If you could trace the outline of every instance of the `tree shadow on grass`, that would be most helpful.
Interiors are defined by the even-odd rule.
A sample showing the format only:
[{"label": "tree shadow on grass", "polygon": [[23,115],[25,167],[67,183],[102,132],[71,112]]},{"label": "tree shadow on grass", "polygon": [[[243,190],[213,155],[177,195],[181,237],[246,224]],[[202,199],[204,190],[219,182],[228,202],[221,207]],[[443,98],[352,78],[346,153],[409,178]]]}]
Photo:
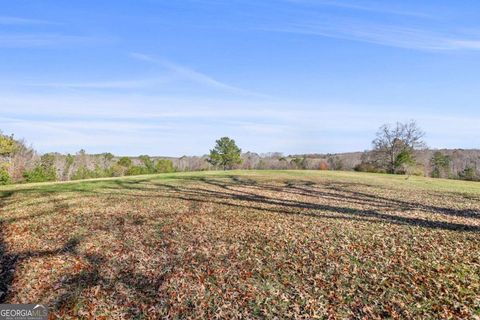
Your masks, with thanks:
[{"label": "tree shadow on grass", "polygon": [[[62,293],[52,302],[52,309],[57,312],[60,316],[78,316],[75,310],[82,297],[88,299],[91,292],[87,295],[83,293],[93,288],[101,288],[103,292],[109,292],[115,300],[122,304],[129,307],[126,308],[127,318],[142,318],[146,316],[147,312],[143,309],[147,306],[158,305],[162,285],[165,279],[166,274],[155,276],[148,276],[136,271],[133,266],[131,269],[120,271],[116,274],[110,277],[103,276],[101,271],[108,270],[107,261],[102,255],[96,254],[85,254],[79,256],[88,263],[88,267],[76,274],[72,274],[64,278],[60,285]],[[119,285],[124,287],[127,290],[118,290]],[[162,307],[169,307],[166,304]]]},{"label": "tree shadow on grass", "polygon": [[[395,199],[354,190],[371,186],[358,184],[352,185],[344,185],[336,183],[323,183],[321,188],[313,182],[296,180],[287,181],[283,184],[264,182],[233,176],[224,178],[210,177],[177,177],[178,183],[164,183],[147,179],[141,180],[115,180],[106,184],[102,181],[97,187],[96,182],[89,182],[90,186],[78,188],[73,185],[65,190],[57,191],[47,190],[47,192],[77,192],[83,194],[103,196],[110,195],[125,198],[146,198],[175,199],[197,203],[210,203],[232,207],[240,210],[245,209],[262,211],[278,214],[304,216],[318,218],[388,224],[464,232],[480,232],[480,226],[425,219],[391,213],[384,213],[385,210],[396,212],[419,210],[424,212],[461,217],[477,217],[475,212],[467,214],[466,210],[458,210]],[[67,275],[60,283],[61,292],[52,304],[55,311],[71,315],[80,296],[87,290],[100,286],[103,292],[113,293],[115,301],[132,301],[127,310],[127,316],[131,318],[144,316],[143,306],[165,303],[162,307],[168,308],[168,301],[160,302],[159,294],[166,275],[147,276],[132,268],[107,277],[101,272],[109,267],[104,256],[96,254],[82,254],[76,251],[81,239],[73,238],[56,250],[15,252],[9,252],[5,239],[5,227],[21,219],[34,219],[43,212],[27,216],[7,219],[0,221],[0,304],[9,300],[9,288],[13,281],[16,267],[22,262],[33,257],[53,256],[67,253],[77,256],[88,263],[88,267],[78,273]],[[2,195],[0,201],[7,201],[15,192]],[[118,285],[126,287],[127,293],[117,290]],[[317,203],[318,199],[327,200],[327,204]],[[61,210],[62,201],[59,201],[56,210]],[[38,189],[27,190],[21,192],[39,192]],[[342,203],[342,205],[335,205],[328,203],[329,199],[334,203]],[[356,208],[363,205],[369,209]]]},{"label": "tree shadow on grass", "polygon": [[[326,212],[340,219],[367,220],[373,222],[377,222],[419,226],[427,228],[476,232],[480,231],[479,226],[410,217],[385,212],[398,212],[421,211],[426,213],[465,218],[480,218],[480,212],[478,211],[437,206],[411,201],[396,199],[351,189],[371,188],[371,185],[356,183],[346,184],[327,182],[321,184],[321,189],[316,188],[316,184],[312,181],[292,180],[285,181],[284,185],[272,183],[262,182],[234,175],[219,177],[177,176],[173,181],[181,183],[167,183],[155,182],[148,178],[131,180],[123,179],[104,181],[88,181],[79,186],[74,184],[62,187],[61,192],[72,192],[93,195],[106,194],[114,196],[149,198],[168,198],[209,203],[214,203],[248,209],[254,209],[286,214],[295,214],[313,217],[326,218]],[[315,203],[315,199],[330,200],[347,204],[342,206]],[[39,192],[38,188],[20,190],[21,193]],[[296,200],[286,199],[298,196],[308,200]],[[370,207],[368,209],[357,209],[354,205]],[[54,193],[59,191],[47,189],[41,192]],[[273,195],[268,196],[259,194],[266,191]],[[242,205],[235,201],[243,201]],[[131,193],[137,191],[142,193]],[[269,204],[270,208],[264,206]]]},{"label": "tree shadow on grass", "polygon": [[[14,279],[16,267],[22,262],[34,257],[38,257],[53,256],[68,253],[73,253],[80,241],[78,238],[73,238],[66,242],[61,248],[54,250],[42,250],[15,252],[11,252],[9,249],[5,239],[6,235],[6,230],[9,224],[20,221],[38,218],[38,217],[52,214],[60,212],[65,208],[65,204],[61,202],[55,202],[54,208],[51,210],[46,210],[26,216],[5,218],[0,215],[0,304],[8,301],[11,286]],[[0,209],[2,213],[5,207],[7,200],[15,194],[15,192],[9,192],[7,193],[3,193],[0,198]]]},{"label": "tree shadow on grass", "polygon": [[3,221],[0,225],[0,303],[4,303],[8,301],[11,286],[14,279],[16,267],[23,261],[32,258],[37,258],[60,255],[68,253],[74,253],[79,243],[79,239],[73,238],[66,242],[61,248],[53,250],[41,250],[33,251],[13,252],[15,253],[8,252],[3,233],[4,227]]},{"label": "tree shadow on grass", "polygon": [[[52,257],[67,254],[73,255],[86,262],[88,267],[78,273],[66,275],[60,284],[60,293],[50,306],[52,310],[60,314],[64,313],[70,316],[76,311],[74,307],[82,293],[86,290],[98,286],[115,293],[120,302],[128,298],[115,290],[117,285],[122,284],[132,293],[130,299],[135,302],[127,310],[128,318],[142,317],[144,315],[141,306],[147,304],[154,304],[158,296],[159,289],[165,279],[165,275],[154,277],[144,275],[133,269],[116,275],[112,278],[104,278],[101,271],[107,268],[105,259],[102,255],[92,254],[81,254],[77,249],[82,239],[72,238],[59,248],[51,250],[33,250],[16,252],[9,248],[5,238],[8,226],[17,222],[35,219],[47,215],[58,214],[68,208],[66,201],[72,198],[52,199],[50,196],[58,192],[71,192],[92,195],[99,194],[88,188],[81,187],[77,188],[73,185],[58,191],[47,189],[43,190],[36,187],[0,193],[0,213],[13,201],[20,201],[16,199],[11,199],[15,194],[34,195],[38,196],[32,207],[54,201],[53,208],[21,216],[0,216],[0,303],[7,303],[12,297],[11,287],[13,283],[18,266],[33,258]],[[135,181],[129,185],[136,185],[145,181]],[[118,217],[120,223],[124,223],[124,217]],[[133,218],[131,223],[142,223]],[[94,185],[97,182],[88,182]]]},{"label": "tree shadow on grass", "polygon": [[[465,210],[458,210],[403,201],[379,196],[377,201],[375,195],[342,189],[337,186],[331,185],[333,192],[305,188],[314,186],[309,183],[301,183],[301,187],[291,184],[284,187],[266,183],[251,182],[237,178],[228,180],[201,177],[194,179],[190,178],[186,180],[201,183],[190,187],[188,183],[177,184],[153,183],[159,189],[153,190],[138,184],[131,184],[127,181],[116,181],[117,189],[140,191],[145,193],[127,193],[126,195],[134,197],[152,197],[167,198],[208,203],[213,203],[240,208],[258,210],[291,215],[301,215],[311,217],[363,221],[374,223],[388,223],[454,231],[480,232],[480,226],[426,219],[380,212],[384,210],[396,211],[420,210],[427,213],[448,215],[460,217],[477,217],[478,213]],[[349,206],[322,204],[304,200],[297,200],[282,198],[282,193],[288,195],[301,195],[305,197],[329,199],[348,204],[368,205],[370,209],[361,209]],[[263,195],[250,190],[267,191],[277,196]],[[249,188],[239,190],[239,186]]]},{"label": "tree shadow on grass", "polygon": [[[0,225],[0,303],[8,303],[12,293],[10,289],[14,279],[17,266],[23,262],[32,258],[52,257],[60,255],[69,254],[76,256],[84,260],[88,263],[88,267],[77,274],[67,275],[61,283],[60,288],[62,292],[49,307],[54,311],[60,314],[66,314],[71,315],[80,296],[85,290],[98,286],[111,292],[115,292],[116,284],[121,283],[132,292],[131,300],[135,301],[134,305],[131,305],[127,311],[129,318],[142,316],[141,305],[150,304],[154,304],[158,296],[162,284],[166,276],[150,277],[134,271],[118,274],[112,279],[103,277],[100,272],[106,268],[105,264],[106,260],[103,256],[92,254],[82,254],[76,251],[81,240],[77,238],[73,238],[68,241],[60,248],[53,250],[45,250],[14,252],[8,252],[3,233],[4,228],[3,221]],[[117,298],[121,301],[127,297],[121,295]]]}]

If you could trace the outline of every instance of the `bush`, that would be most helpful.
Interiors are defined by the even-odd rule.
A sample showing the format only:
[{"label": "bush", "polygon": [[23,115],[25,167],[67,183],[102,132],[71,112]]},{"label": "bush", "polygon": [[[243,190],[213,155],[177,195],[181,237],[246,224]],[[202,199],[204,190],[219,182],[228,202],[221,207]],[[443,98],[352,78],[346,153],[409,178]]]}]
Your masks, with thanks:
[{"label": "bush", "polygon": [[118,160],[117,164],[123,167],[128,168],[132,166],[132,164],[133,164],[131,159],[127,157],[122,157]]},{"label": "bush", "polygon": [[86,179],[97,178],[98,177],[95,171],[89,169],[85,166],[82,166],[78,168],[73,175],[72,174],[71,180],[79,180]]},{"label": "bush", "polygon": [[126,175],[142,175],[147,174],[149,173],[147,168],[142,166],[132,166],[128,168],[126,172]]},{"label": "bush", "polygon": [[48,169],[41,166],[36,166],[33,170],[27,171],[24,173],[24,177],[27,183],[28,182],[42,182],[55,181],[56,179],[56,173],[54,169],[55,168],[48,168]]},{"label": "bush", "polygon": [[[112,173],[111,168],[105,170],[100,167],[101,166],[96,165],[94,170],[89,170],[86,166],[82,166],[72,175],[71,180],[76,180],[87,179],[98,178],[114,176]],[[125,169],[121,167],[122,173],[122,174],[117,176],[121,176],[125,170]]]},{"label": "bush", "polygon": [[162,159],[158,160],[155,166],[155,171],[158,173],[167,173],[174,172],[173,162],[170,160],[165,159]]},{"label": "bush", "polygon": [[5,168],[0,168],[0,185],[6,185],[12,183],[11,178],[8,172]]},{"label": "bush", "polygon": [[476,172],[476,170],[472,167],[466,167],[463,171],[459,172],[459,178],[463,180],[474,181],[477,179]]},{"label": "bush", "polygon": [[319,170],[329,170],[329,165],[325,162],[321,162],[319,166]]},{"label": "bush", "polygon": [[375,173],[379,172],[378,170],[373,164],[369,163],[361,163],[354,167],[354,169],[355,171],[360,172],[366,172]]},{"label": "bush", "polygon": [[154,161],[147,155],[141,155],[139,158],[146,169],[148,173],[156,173]]},{"label": "bush", "polygon": [[106,170],[106,176],[113,177],[117,177],[124,176],[126,171],[126,168],[118,164],[114,164]]},{"label": "bush", "polygon": [[412,166],[408,172],[408,174],[412,175],[413,176],[426,176],[427,174],[423,166],[419,164],[420,165]]},{"label": "bush", "polygon": [[56,175],[55,160],[55,156],[52,154],[43,154],[40,160],[40,164],[38,165],[32,170],[24,172],[24,177],[27,182],[41,182],[56,181],[57,177]]}]

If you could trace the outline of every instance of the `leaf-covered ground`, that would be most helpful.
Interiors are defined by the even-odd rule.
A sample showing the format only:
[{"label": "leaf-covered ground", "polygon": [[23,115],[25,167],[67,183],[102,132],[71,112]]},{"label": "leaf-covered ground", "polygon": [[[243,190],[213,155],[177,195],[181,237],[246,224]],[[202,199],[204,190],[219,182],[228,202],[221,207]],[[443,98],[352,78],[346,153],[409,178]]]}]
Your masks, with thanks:
[{"label": "leaf-covered ground", "polygon": [[0,303],[43,303],[50,307],[55,318],[209,318],[402,319],[478,319],[480,314],[480,184],[454,181],[351,173],[300,171],[235,171],[161,175],[67,183],[0,187]]}]

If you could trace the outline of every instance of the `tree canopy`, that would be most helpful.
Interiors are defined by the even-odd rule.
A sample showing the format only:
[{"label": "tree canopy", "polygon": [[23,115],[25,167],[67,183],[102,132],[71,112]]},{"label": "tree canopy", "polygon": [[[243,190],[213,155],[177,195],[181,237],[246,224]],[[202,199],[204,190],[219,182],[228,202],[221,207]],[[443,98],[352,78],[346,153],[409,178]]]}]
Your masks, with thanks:
[{"label": "tree canopy", "polygon": [[13,135],[11,136],[3,135],[0,131],[0,156],[9,156],[13,153],[14,153],[17,148],[17,143],[13,137]]},{"label": "tree canopy", "polygon": [[399,168],[406,164],[411,164],[414,160],[414,151],[426,147],[424,140],[423,142],[424,133],[419,127],[414,120],[406,123],[397,122],[395,125],[386,124],[380,127],[372,143],[376,162],[379,167],[383,167],[388,173],[396,173]]},{"label": "tree canopy", "polygon": [[449,177],[450,173],[451,156],[443,154],[441,151],[436,151],[432,157],[430,162],[432,169],[431,176],[437,178],[445,177]]},{"label": "tree canopy", "polygon": [[222,167],[224,170],[232,168],[235,164],[239,164],[242,162],[241,155],[241,150],[236,144],[234,140],[227,137],[223,137],[216,141],[214,149],[210,150],[210,153],[208,161],[213,165]]}]

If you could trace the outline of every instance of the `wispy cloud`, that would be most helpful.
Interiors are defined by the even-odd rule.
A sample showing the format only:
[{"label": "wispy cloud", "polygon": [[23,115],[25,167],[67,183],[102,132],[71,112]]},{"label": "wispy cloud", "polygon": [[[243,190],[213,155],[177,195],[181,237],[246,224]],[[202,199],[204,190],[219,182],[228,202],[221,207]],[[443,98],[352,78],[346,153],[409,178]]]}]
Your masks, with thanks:
[{"label": "wispy cloud", "polygon": [[22,82],[16,83],[11,81],[0,84],[12,86],[31,87],[39,87],[61,89],[136,89],[154,87],[170,81],[167,77],[154,77],[156,78],[123,80],[111,80],[87,82]]},{"label": "wispy cloud", "polygon": [[212,77],[200,72],[194,70],[185,66],[177,64],[165,59],[153,57],[142,53],[131,53],[130,56],[135,59],[155,64],[160,66],[168,70],[178,77],[201,85],[210,87],[242,95],[254,96],[266,98],[268,96],[233,86],[217,80]]},{"label": "wispy cloud", "polygon": [[40,33],[24,34],[26,33],[0,33],[0,47],[12,48],[54,46],[77,45],[86,45],[110,43],[115,40],[112,38],[89,36],[81,36],[60,34]]},{"label": "wispy cloud", "polygon": [[[32,143],[42,151],[55,151],[74,152],[83,147],[90,151],[113,151],[121,154],[128,150],[128,154],[166,154],[161,150],[168,150],[170,155],[201,154],[221,134],[235,137],[244,149],[253,151],[316,152],[330,152],[360,150],[368,147],[377,127],[386,122],[403,121],[414,117],[428,133],[428,144],[433,147],[472,147],[480,136],[476,125],[480,120],[478,116],[466,117],[445,113],[433,114],[420,111],[407,114],[398,112],[381,113],[361,105],[335,105],[318,102],[314,106],[291,101],[275,102],[258,102],[198,99],[175,99],[159,96],[120,94],[57,94],[39,95],[0,92],[0,127],[7,133],[14,133]],[[383,106],[383,110],[410,110],[406,107]],[[303,109],[300,114],[292,105]],[[196,143],[191,143],[193,136]]]},{"label": "wispy cloud", "polygon": [[[250,1],[242,2],[235,14],[240,15],[243,20],[233,19],[231,23],[227,21],[225,25],[235,24],[243,30],[257,30],[309,35],[363,42],[386,46],[425,51],[479,50],[480,45],[479,29],[469,30],[462,26],[462,21],[452,24],[454,17],[450,16],[448,21],[442,20],[446,17],[445,9],[440,6],[415,5],[416,10],[410,12],[401,1],[394,3],[381,1],[303,0],[280,0],[275,5]],[[263,14],[268,9],[269,15]],[[426,10],[421,12],[418,8]]]},{"label": "wispy cloud", "polygon": [[20,17],[6,16],[0,16],[0,25],[42,25],[57,24],[57,23],[45,20],[33,19]]},{"label": "wispy cloud", "polygon": [[431,31],[420,28],[381,24],[367,23],[362,21],[337,18],[325,18],[317,20],[290,22],[281,27],[273,27],[264,29],[271,31],[302,34],[358,41],[393,47],[429,51],[480,50],[480,38],[476,37],[469,38],[468,35],[452,33],[443,33]]},{"label": "wispy cloud", "polygon": [[176,118],[190,118],[194,119],[205,118],[230,117],[234,118],[247,115],[252,118],[272,118],[270,116],[290,118],[294,113],[290,109],[287,114],[275,108],[278,104],[264,100],[260,102],[253,99],[244,99],[238,100],[199,98],[186,96],[178,97],[173,97],[161,95],[137,94],[133,95],[125,92],[65,92],[55,91],[47,93],[34,93],[21,91],[11,92],[5,90],[0,93],[0,115],[15,114],[24,116],[39,117],[82,118],[136,119],[140,120]]},{"label": "wispy cloud", "polygon": [[[415,17],[424,18],[431,18],[432,16],[424,12],[416,11],[411,11],[399,9],[394,9],[385,6],[383,1],[379,3],[380,2],[373,3],[356,1],[356,2],[336,0],[285,0],[288,2],[296,4],[305,4],[323,6],[334,7],[348,9],[354,11],[363,11],[375,13],[389,14],[394,15]],[[389,3],[390,6],[393,3]],[[401,4],[400,2],[397,4]]]}]

